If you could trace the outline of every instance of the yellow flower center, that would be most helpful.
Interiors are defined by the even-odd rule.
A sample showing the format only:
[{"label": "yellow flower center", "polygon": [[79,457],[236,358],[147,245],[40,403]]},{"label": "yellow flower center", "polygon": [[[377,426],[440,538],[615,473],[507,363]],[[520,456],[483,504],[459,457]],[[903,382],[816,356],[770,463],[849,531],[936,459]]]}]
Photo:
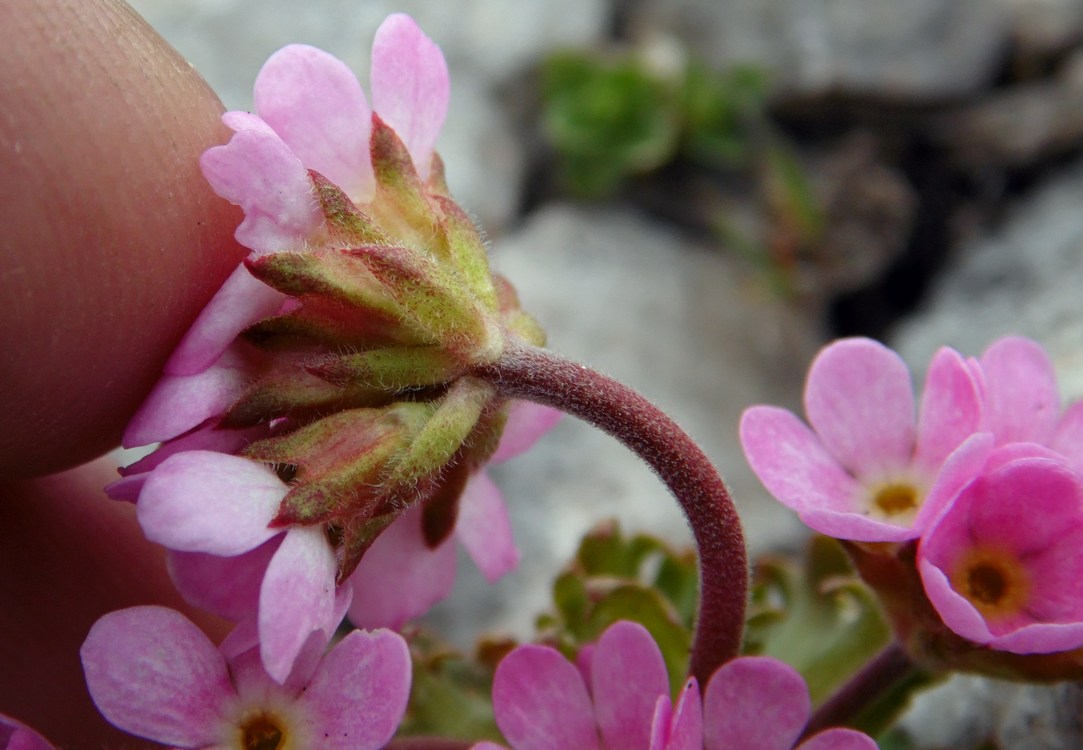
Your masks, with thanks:
[{"label": "yellow flower center", "polygon": [[287,750],[290,744],[287,732],[282,723],[272,714],[261,712],[248,718],[240,727],[241,737],[240,747],[244,750]]},{"label": "yellow flower center", "polygon": [[886,481],[873,485],[867,489],[867,515],[880,520],[898,524],[906,524],[913,520],[924,498],[924,490],[914,483],[904,480],[900,481]]},{"label": "yellow flower center", "polygon": [[1025,608],[1031,588],[1030,575],[1014,554],[1006,550],[986,547],[970,549],[958,560],[950,577],[953,588],[971,602],[988,622],[1016,615]]}]

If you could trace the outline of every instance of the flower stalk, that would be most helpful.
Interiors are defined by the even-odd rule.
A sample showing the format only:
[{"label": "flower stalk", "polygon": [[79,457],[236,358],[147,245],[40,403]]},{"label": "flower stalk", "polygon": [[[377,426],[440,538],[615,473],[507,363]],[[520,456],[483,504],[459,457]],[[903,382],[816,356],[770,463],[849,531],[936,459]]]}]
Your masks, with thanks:
[{"label": "flower stalk", "polygon": [[501,356],[494,363],[473,367],[471,374],[494,385],[505,396],[530,400],[563,410],[612,435],[643,459],[659,476],[678,501],[692,529],[698,552],[700,585],[700,605],[689,670],[704,687],[717,668],[739,654],[743,634],[749,571],[741,524],[733,502],[719,474],[700,448],[674,421],[632,389],[581,364],[571,362],[540,348],[510,340]]}]

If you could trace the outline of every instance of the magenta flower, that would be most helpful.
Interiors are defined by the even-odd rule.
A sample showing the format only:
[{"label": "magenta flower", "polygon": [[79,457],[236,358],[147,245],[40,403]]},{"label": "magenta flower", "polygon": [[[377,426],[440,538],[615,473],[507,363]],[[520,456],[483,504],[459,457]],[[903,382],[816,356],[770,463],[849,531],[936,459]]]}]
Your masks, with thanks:
[{"label": "magenta flower", "polygon": [[327,748],[331,750],[375,750],[385,745],[395,733],[405,710],[411,679],[409,652],[403,638],[389,631],[352,632],[324,656],[325,639],[315,638],[306,646],[306,653],[284,683],[270,678],[263,670],[255,648],[244,648],[247,639],[230,637],[219,651],[198,628],[174,610],[151,606],[130,608],[105,615],[92,628],[80,652],[90,696],[107,720],[126,732],[178,748],[246,749],[257,747]]},{"label": "magenta flower", "polygon": [[[324,51],[305,45],[289,45],[271,56],[259,73],[254,88],[255,114],[227,112],[222,119],[235,133],[228,144],[209,149],[200,160],[203,173],[218,194],[243,208],[246,217],[235,232],[239,243],[253,250],[253,256],[319,244],[326,234],[309,170],[314,170],[339,187],[360,207],[372,199],[376,184],[370,151],[373,112],[357,79],[346,65]],[[390,15],[377,30],[372,49],[371,82],[375,113],[394,130],[406,147],[422,180],[429,178],[437,138],[446,117],[450,88],[446,62],[438,48],[406,14]],[[278,311],[286,300],[283,294],[258,282],[240,265],[206,307],[166,364],[166,376],[198,374],[213,364],[245,327]]]},{"label": "magenta flower", "polygon": [[33,729],[9,717],[0,714],[0,750],[56,750],[56,748]]},{"label": "magenta flower", "polygon": [[[348,580],[353,590],[353,601],[349,613],[350,621],[362,628],[387,627],[398,629],[407,621],[422,615],[452,591],[456,570],[456,538],[460,542],[488,581],[492,583],[517,566],[521,555],[514,543],[509,516],[501,492],[482,468],[470,477],[458,502],[458,512],[453,533],[434,548],[427,543],[422,528],[422,507],[408,510],[376,539]],[[501,442],[489,462],[500,463],[527,450],[556,423],[562,413],[527,401],[512,402]]]},{"label": "magenta flower", "polygon": [[985,441],[946,461],[981,426],[981,381],[975,367],[950,348],[939,349],[930,366],[917,419],[909,371],[898,355],[872,339],[839,340],[824,348],[811,365],[805,391],[805,408],[812,430],[789,411],[769,406],[754,406],[744,413],[740,427],[742,447],[755,473],[777,500],[796,511],[807,526],[833,537],[866,541],[895,541],[917,537],[939,509],[938,503],[925,503],[936,482],[941,484],[937,495],[949,495],[978,471],[989,447]]},{"label": "magenta flower", "polygon": [[[335,620],[336,586],[336,564],[334,552],[321,526],[270,527],[289,488],[268,467],[244,458],[210,451],[189,451],[170,456],[146,478],[136,507],[139,521],[147,538],[180,553],[200,553],[173,559],[174,575],[182,592],[204,607],[219,602],[226,612],[215,606],[209,608],[239,620],[248,615],[248,608],[257,604],[260,647],[265,669],[275,680],[284,681],[303,645],[314,631],[332,632],[341,616]],[[203,578],[184,563],[200,566],[205,575],[210,567],[218,574]],[[207,562],[206,555],[225,559],[217,567]]]},{"label": "magenta flower", "polygon": [[960,492],[928,530],[918,546],[917,562],[927,595],[945,624],[961,637],[999,650],[1017,653],[1047,653],[1083,647],[1083,476],[1070,468],[1058,454],[1035,444],[1011,444],[994,452],[983,472]]},{"label": "magenta flower", "polygon": [[[581,671],[552,648],[530,645],[517,648],[499,664],[492,689],[496,723],[514,750],[791,750],[809,718],[810,701],[804,681],[791,667],[766,657],[743,657],[726,664],[713,675],[701,704],[696,679],[690,679],[681,691],[675,705],[671,704],[665,665],[656,644],[644,628],[636,623],[619,622],[607,629],[591,653],[585,671]],[[849,730],[833,728],[798,746],[804,750],[866,750],[877,747],[866,735]],[[474,748],[492,750],[498,746],[482,742]]]}]

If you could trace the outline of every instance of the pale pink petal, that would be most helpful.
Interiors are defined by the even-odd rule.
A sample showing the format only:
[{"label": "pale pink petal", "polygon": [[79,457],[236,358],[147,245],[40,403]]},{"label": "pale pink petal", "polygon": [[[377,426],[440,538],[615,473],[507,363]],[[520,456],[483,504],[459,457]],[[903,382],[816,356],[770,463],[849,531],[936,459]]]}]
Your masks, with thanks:
[{"label": "pale pink petal", "polygon": [[952,349],[943,346],[934,356],[927,374],[920,409],[913,465],[929,476],[934,476],[948,455],[979,429],[982,417],[982,392],[964,358]]},{"label": "pale pink petal", "polygon": [[338,628],[342,624],[352,600],[352,589],[348,586],[336,586],[335,599],[331,616],[322,629],[314,631],[302,647],[294,662],[292,670],[282,686],[300,693],[311,680]]},{"label": "pale pink petal", "polygon": [[768,657],[740,657],[725,664],[711,677],[704,698],[704,750],[790,750],[807,723],[811,704],[805,682],[795,670],[782,662]]},{"label": "pale pink petal", "polygon": [[950,505],[963,489],[987,467],[987,463],[993,450],[994,439],[991,433],[977,433],[969,438],[952,453],[943,464],[915,517],[913,528],[919,535],[924,533],[940,514]]},{"label": "pale pink petal", "polygon": [[844,513],[859,513],[863,510],[858,501],[862,488],[825,448],[817,436],[792,413],[776,407],[756,406],[746,410],[742,416],[739,429],[742,448],[751,467],[764,486],[783,504],[800,513],[810,510]]},{"label": "pale pink petal", "polygon": [[[647,750],[665,750],[669,737],[670,724],[672,719],[672,708],[670,698],[666,695],[660,695],[656,701],[652,717],[650,721],[650,729],[651,733]],[[696,750],[702,750],[700,745]]]},{"label": "pale pink petal", "polygon": [[244,265],[240,265],[232,273],[198,316],[165,365],[166,375],[192,375],[203,371],[212,365],[223,354],[239,333],[253,323],[277,313],[287,298],[285,294],[253,278]]},{"label": "pale pink petal", "polygon": [[420,509],[415,508],[407,511],[380,534],[367,551],[348,582],[355,592],[348,616],[355,626],[369,629],[384,627],[398,629],[407,621],[423,614],[449,594],[454,584],[456,564],[456,547],[451,536],[433,550],[428,547],[422,534]]},{"label": "pale pink petal", "polygon": [[509,514],[500,490],[483,470],[473,474],[465,486],[459,501],[459,509],[455,529],[455,535],[488,581],[492,583],[517,566],[520,560],[520,553],[514,542]]},{"label": "pale pink petal", "polygon": [[372,49],[371,81],[373,106],[380,118],[393,128],[408,150],[422,180],[428,179],[434,147],[447,113],[450,87],[447,65],[438,46],[426,36],[408,15],[394,14],[389,16],[377,30]]},{"label": "pale pink petal", "polygon": [[122,439],[122,445],[127,448],[168,440],[188,431],[209,419],[222,415],[244,392],[251,377],[249,360],[238,352],[229,350],[215,364],[202,372],[192,375],[167,375],[161,378],[128,424]]},{"label": "pale pink petal", "polygon": [[288,489],[271,469],[259,463],[240,457],[205,451],[192,451],[172,456],[155,469],[146,481],[137,506],[137,516],[147,538],[177,551],[200,552],[223,556],[238,555],[253,549],[283,531],[268,527]]},{"label": "pale pink petal", "polygon": [[554,427],[564,414],[560,411],[550,407],[523,400],[514,400],[509,403],[507,421],[498,446],[490,460],[491,463],[499,463],[512,458],[528,450],[547,432]]},{"label": "pale pink petal", "polygon": [[129,502],[134,504],[137,500],[149,472],[143,472],[126,476],[107,485],[103,489],[106,495],[113,500]]},{"label": "pale pink petal", "polygon": [[196,552],[170,551],[167,559],[172,580],[183,597],[190,604],[236,622],[255,615],[258,608],[259,592],[267,567],[285,535],[279,534],[246,553],[227,557]]},{"label": "pale pink petal", "polygon": [[219,740],[218,733],[222,710],[233,695],[224,659],[201,631],[179,613],[162,607],[144,606],[112,612],[99,619],[91,629],[80,651],[88,689],[95,704],[109,722],[126,732],[167,744],[194,748],[209,745]]},{"label": "pale pink petal", "polygon": [[515,750],[599,750],[600,746],[590,697],[577,669],[553,648],[527,645],[515,649],[502,660],[496,671],[492,690],[494,712],[497,725]]},{"label": "pale pink petal", "polygon": [[592,659],[591,684],[596,718],[604,747],[628,750],[647,750],[650,744],[652,716],[658,696],[669,696],[669,686],[665,663],[658,647],[648,631],[640,624],[621,620],[609,627],[599,640]]},{"label": "pale pink petal", "polygon": [[852,729],[838,728],[821,732],[798,746],[797,750],[878,750],[878,744],[867,735]]},{"label": "pale pink petal", "polygon": [[330,750],[375,750],[384,746],[396,732],[406,708],[411,682],[411,661],[407,645],[398,634],[385,630],[370,633],[354,630],[324,657],[298,703],[304,712],[313,734],[322,738],[320,747]]},{"label": "pale pink petal", "polygon": [[908,368],[896,353],[872,339],[841,339],[825,347],[811,365],[805,391],[805,410],[810,423],[827,449],[842,465],[859,477],[894,473],[910,465],[914,448],[915,424],[913,391]]},{"label": "pale pink petal", "polygon": [[300,159],[304,166],[320,173],[356,201],[370,200],[375,186],[370,154],[371,112],[359,82],[348,66],[328,53],[307,45],[294,44],[283,48],[271,56],[258,74],[254,89],[254,100],[257,113],[267,122]]},{"label": "pale pink petal", "polygon": [[53,745],[38,733],[29,727],[9,717],[0,714],[0,750],[56,750]]},{"label": "pale pink petal", "polygon": [[934,606],[943,623],[954,632],[976,643],[987,643],[994,637],[981,614],[967,599],[954,590],[948,578],[942,570],[927,559],[920,557],[920,551],[917,565],[925,593]]},{"label": "pale pink petal", "polygon": [[235,454],[252,442],[268,436],[269,432],[266,424],[240,430],[220,429],[218,422],[212,422],[161,444],[157,449],[130,465],[117,470],[123,476],[148,473],[169,457],[178,453],[195,450],[204,450],[222,453]]},{"label": "pale pink petal", "polygon": [[1047,354],[1036,342],[1018,336],[1009,336],[996,341],[983,354],[980,361],[985,381],[985,429],[994,433],[998,444],[1029,441],[1041,443],[1050,438],[1059,414],[1060,400],[1053,366]]},{"label": "pale pink petal", "polygon": [[1077,401],[1068,407],[1058,423],[1050,444],[1053,449],[1061,453],[1072,467],[1078,471],[1083,471],[1083,401]]},{"label": "pale pink petal", "polygon": [[295,660],[313,631],[328,631],[335,613],[335,579],[336,565],[333,551],[322,527],[291,527],[268,567],[261,587],[258,620],[262,661],[268,675],[279,683],[284,682],[291,672]]},{"label": "pale pink petal", "polygon": [[211,147],[200,156],[200,166],[204,176],[218,195],[241,207],[246,215],[234,234],[238,242],[258,253],[274,252],[296,248],[321,225],[322,220],[311,179],[305,166],[281,138],[263,128],[250,128],[237,131],[226,145]]},{"label": "pale pink petal", "polygon": [[697,681],[692,677],[682,690],[672,714],[666,750],[703,750],[703,721],[701,700]]}]

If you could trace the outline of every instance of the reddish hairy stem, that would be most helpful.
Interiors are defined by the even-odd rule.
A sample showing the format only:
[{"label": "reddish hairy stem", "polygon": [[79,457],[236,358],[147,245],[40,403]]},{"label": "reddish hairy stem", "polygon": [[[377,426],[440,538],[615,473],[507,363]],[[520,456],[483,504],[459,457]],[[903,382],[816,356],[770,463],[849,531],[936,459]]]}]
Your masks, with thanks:
[{"label": "reddish hairy stem", "polygon": [[824,702],[812,715],[801,738],[807,738],[826,728],[848,725],[865,710],[873,706],[890,691],[915,672],[916,666],[898,642],[892,642]]},{"label": "reddish hairy stem", "polygon": [[668,416],[630,388],[583,365],[565,360],[546,350],[511,341],[497,362],[475,368],[472,374],[495,385],[502,394],[552,406],[573,415],[616,437],[654,470],[677,499],[691,527],[698,550],[700,587],[700,601],[689,671],[704,689],[716,669],[739,653],[743,633],[748,583],[748,562],[740,523],[734,504],[718,472],[695,442]]}]

